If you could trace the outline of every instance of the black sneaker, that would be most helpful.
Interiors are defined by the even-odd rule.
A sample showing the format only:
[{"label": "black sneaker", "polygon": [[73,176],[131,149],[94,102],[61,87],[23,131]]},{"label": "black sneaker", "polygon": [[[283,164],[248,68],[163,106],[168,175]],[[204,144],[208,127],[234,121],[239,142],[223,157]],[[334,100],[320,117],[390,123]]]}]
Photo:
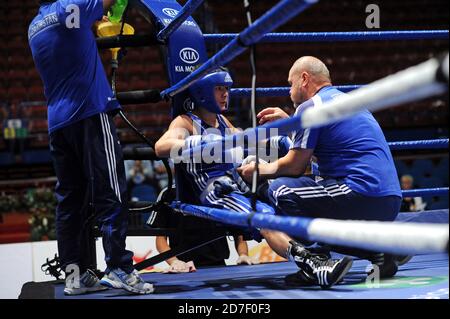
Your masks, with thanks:
[{"label": "black sneaker", "polygon": [[[380,279],[385,279],[394,277],[398,270],[398,265],[395,256],[390,254],[378,253],[379,254],[374,254],[370,256],[369,260],[374,266],[378,267]],[[374,272],[373,268],[369,273],[369,274]]]},{"label": "black sneaker", "polygon": [[286,284],[292,286],[300,286],[305,287],[317,285],[317,281],[316,281],[314,276],[311,276],[301,269],[297,272],[292,274],[287,275],[284,279]]},{"label": "black sneaker", "polygon": [[[385,279],[394,277],[398,270],[398,267],[403,265],[410,261],[414,256],[412,255],[395,255],[389,254],[380,253],[370,256],[369,260],[373,265],[378,266],[380,279]],[[373,268],[369,273],[370,274],[374,272]]]},{"label": "black sneaker", "polygon": [[330,250],[328,247],[320,246],[316,247],[310,247],[306,248],[309,252],[320,257],[325,258],[331,259],[331,255]]},{"label": "black sneaker", "polygon": [[296,278],[303,281],[305,285],[310,285],[314,284],[319,285],[323,288],[329,288],[340,281],[350,269],[353,261],[351,258],[347,257],[337,260],[333,260],[324,254],[313,254],[301,246],[291,241],[291,254],[300,270],[296,275]]},{"label": "black sneaker", "polygon": [[[304,287],[317,285],[317,281],[315,276],[311,274],[309,274],[305,271],[301,269],[299,269],[299,271],[295,273],[286,276],[285,279],[286,284],[296,286],[304,286]],[[311,253],[313,255],[317,258],[325,260],[329,259],[332,257],[328,254],[321,254],[313,253],[308,249]]]},{"label": "black sneaker", "polygon": [[394,258],[398,266],[401,266],[409,262],[414,256],[412,255],[394,255]]}]

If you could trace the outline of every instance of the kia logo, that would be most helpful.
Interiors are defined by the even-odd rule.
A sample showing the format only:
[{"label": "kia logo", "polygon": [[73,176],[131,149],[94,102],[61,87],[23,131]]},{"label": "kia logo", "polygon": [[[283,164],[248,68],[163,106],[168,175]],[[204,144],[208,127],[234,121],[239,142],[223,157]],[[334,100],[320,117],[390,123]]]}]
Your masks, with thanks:
[{"label": "kia logo", "polygon": [[179,55],[181,60],[186,63],[191,64],[193,64],[199,61],[199,54],[195,49],[191,48],[185,48],[181,50]]},{"label": "kia logo", "polygon": [[176,10],[171,8],[165,8],[161,11],[165,14],[170,17],[172,17],[172,18],[177,16],[179,12],[179,11]]}]

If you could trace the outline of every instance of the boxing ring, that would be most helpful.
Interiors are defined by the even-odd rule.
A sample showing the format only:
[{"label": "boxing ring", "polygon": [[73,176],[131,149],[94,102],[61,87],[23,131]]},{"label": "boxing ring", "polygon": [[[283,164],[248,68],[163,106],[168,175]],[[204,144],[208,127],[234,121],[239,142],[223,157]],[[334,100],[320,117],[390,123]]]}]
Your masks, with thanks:
[{"label": "boxing ring", "polygon": [[[143,273],[143,279],[154,284],[156,293],[139,297],[120,290],[111,290],[76,297],[78,298],[197,299],[373,299],[381,298],[406,299],[449,298],[448,267],[448,209],[413,215],[400,214],[396,222],[373,222],[333,220],[293,217],[269,216],[256,213],[249,216],[221,209],[186,204],[176,199],[166,204],[176,212],[212,220],[232,226],[279,230],[308,240],[397,254],[410,254],[415,255],[409,263],[402,265],[394,278],[377,282],[367,281],[367,271],[368,261],[356,259],[352,268],[341,283],[328,290],[322,290],[318,287],[288,287],[283,279],[287,275],[297,271],[295,263],[283,262],[246,266],[211,267],[199,269],[194,273],[171,275],[156,273]],[[281,42],[300,41],[304,42],[437,39],[448,39],[449,30],[368,32],[274,33],[269,33],[318,1],[312,0],[283,0],[239,34],[199,34],[195,32],[192,47],[198,49],[198,67],[183,74],[174,73],[169,70],[169,79],[172,86],[162,91],[152,90],[117,93],[117,98],[123,105],[138,103],[153,103],[171,99],[175,116],[179,113],[186,95],[185,90],[196,81],[215,68],[225,65],[252,45],[261,42]],[[435,58],[367,85],[351,85],[336,87],[349,94],[342,98],[323,105],[320,109],[312,108],[297,116],[249,129],[209,144],[213,145],[225,142],[237,143],[250,134],[259,136],[258,131],[277,128],[280,134],[289,134],[293,129],[319,127],[349,117],[363,110],[376,111],[447,92],[448,78],[448,52],[446,56]],[[150,36],[130,36],[120,35],[99,41],[99,47],[107,48],[149,45],[141,40],[153,38],[153,44],[168,45],[168,57],[175,52],[180,53],[180,46],[173,43],[181,38],[176,32],[191,27],[194,22],[190,16],[202,1],[190,0],[182,8],[174,1],[135,0],[129,3],[141,10],[143,15],[159,27],[157,34]],[[233,88],[231,94],[236,97],[288,97],[290,88],[274,87],[270,88]],[[392,150],[429,149],[448,149],[448,139],[388,143]],[[448,187],[437,188],[403,191],[403,197],[424,196],[448,196]],[[208,60],[203,41],[210,44],[223,44],[223,48]],[[54,298],[74,298],[64,296],[62,283],[53,283]],[[135,148],[129,158],[151,159],[154,154],[148,158]],[[194,147],[180,155],[185,156],[202,151]],[[167,8],[171,9],[172,19],[161,18]],[[168,69],[172,69],[175,62],[167,61]],[[333,253],[333,258],[340,255]]]},{"label": "boxing ring", "polygon": [[[93,294],[76,296],[83,299],[120,299],[124,298],[151,299],[440,299],[449,298],[448,267],[448,256],[444,254],[417,255],[405,265],[401,266],[396,276],[391,279],[382,280],[378,283],[366,283],[366,270],[369,263],[363,260],[355,260],[352,269],[345,277],[343,282],[329,290],[323,290],[318,287],[304,287],[288,286],[284,281],[285,275],[296,272],[297,266],[291,262],[282,262],[245,266],[210,267],[199,269],[194,273],[170,275],[158,273],[146,273],[142,274],[143,279],[154,284],[156,290],[153,294],[141,296],[131,295],[121,290],[110,290]],[[64,284],[54,286],[54,298],[69,299],[74,297],[63,295]]]}]

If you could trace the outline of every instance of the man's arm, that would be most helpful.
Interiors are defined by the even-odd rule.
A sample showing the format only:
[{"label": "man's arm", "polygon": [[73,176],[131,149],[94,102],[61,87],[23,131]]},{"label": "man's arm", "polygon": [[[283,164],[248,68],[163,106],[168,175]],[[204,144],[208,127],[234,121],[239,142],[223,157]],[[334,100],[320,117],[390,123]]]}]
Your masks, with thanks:
[{"label": "man's arm", "polygon": [[170,157],[172,149],[181,149],[185,144],[185,140],[192,132],[192,121],[186,116],[179,116],[173,120],[168,129],[159,140],[155,143],[155,151],[157,156],[163,158]]},{"label": "man's arm", "polygon": [[[272,163],[264,164],[259,165],[260,178],[263,180],[276,178],[282,176],[298,176],[304,174],[312,156],[314,150],[310,149],[291,149],[287,155]],[[251,182],[253,173],[255,169],[255,164],[253,163],[240,167],[237,169],[245,181]]]},{"label": "man's arm", "polygon": [[281,176],[298,176],[304,174],[313,154],[314,150],[310,149],[291,149],[285,156],[274,162],[268,164],[266,168],[263,167],[262,173],[260,174],[270,176],[266,178],[273,178]]},{"label": "man's arm", "polygon": [[238,254],[238,256],[244,255],[248,256],[248,246],[246,241],[244,240],[242,235],[237,235],[239,236],[234,236],[235,242],[235,247]]},{"label": "man's arm", "polygon": [[255,263],[249,256],[248,251],[248,246],[242,235],[237,235],[239,236],[234,236],[235,243],[235,247],[238,254],[238,258],[236,262],[237,265],[244,264],[251,265]]},{"label": "man's arm", "polygon": [[[196,271],[196,267],[192,261],[188,262],[185,262],[179,259],[175,256],[166,260],[170,267],[170,268],[164,271],[166,273],[183,273]],[[168,243],[168,237],[164,236],[156,236],[156,247],[159,253],[163,253],[170,250],[171,248]]]},{"label": "man's arm", "polygon": [[[159,253],[163,253],[170,250],[171,248],[168,243],[168,238],[165,236],[157,236],[156,239],[156,247]],[[170,265],[177,260],[178,260],[177,257],[173,257],[165,261]]]},{"label": "man's arm", "polygon": [[264,109],[256,115],[259,121],[259,124],[262,125],[267,122],[270,122],[282,119],[288,118],[290,116],[284,111],[278,107],[270,107]]}]

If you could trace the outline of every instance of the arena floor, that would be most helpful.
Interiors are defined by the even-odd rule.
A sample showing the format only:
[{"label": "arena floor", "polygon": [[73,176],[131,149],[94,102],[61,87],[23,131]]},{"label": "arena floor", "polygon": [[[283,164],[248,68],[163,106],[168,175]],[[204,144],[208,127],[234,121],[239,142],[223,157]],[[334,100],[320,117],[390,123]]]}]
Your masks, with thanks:
[{"label": "arena floor", "polygon": [[[75,297],[86,299],[121,298],[146,299],[307,299],[435,299],[449,299],[449,260],[447,254],[418,255],[408,263],[402,266],[394,279],[380,281],[378,287],[366,285],[365,269],[368,265],[367,261],[355,260],[353,267],[343,282],[329,290],[323,290],[318,287],[288,287],[284,282],[284,276],[296,271],[296,266],[289,262],[284,262],[245,266],[214,267],[201,269],[194,273],[182,274],[173,274],[149,273],[142,275],[146,281],[154,283],[156,289],[154,294],[141,296],[131,295],[121,290],[112,290]],[[58,299],[63,298],[74,298],[63,295],[63,284],[54,285],[54,297]]]}]

